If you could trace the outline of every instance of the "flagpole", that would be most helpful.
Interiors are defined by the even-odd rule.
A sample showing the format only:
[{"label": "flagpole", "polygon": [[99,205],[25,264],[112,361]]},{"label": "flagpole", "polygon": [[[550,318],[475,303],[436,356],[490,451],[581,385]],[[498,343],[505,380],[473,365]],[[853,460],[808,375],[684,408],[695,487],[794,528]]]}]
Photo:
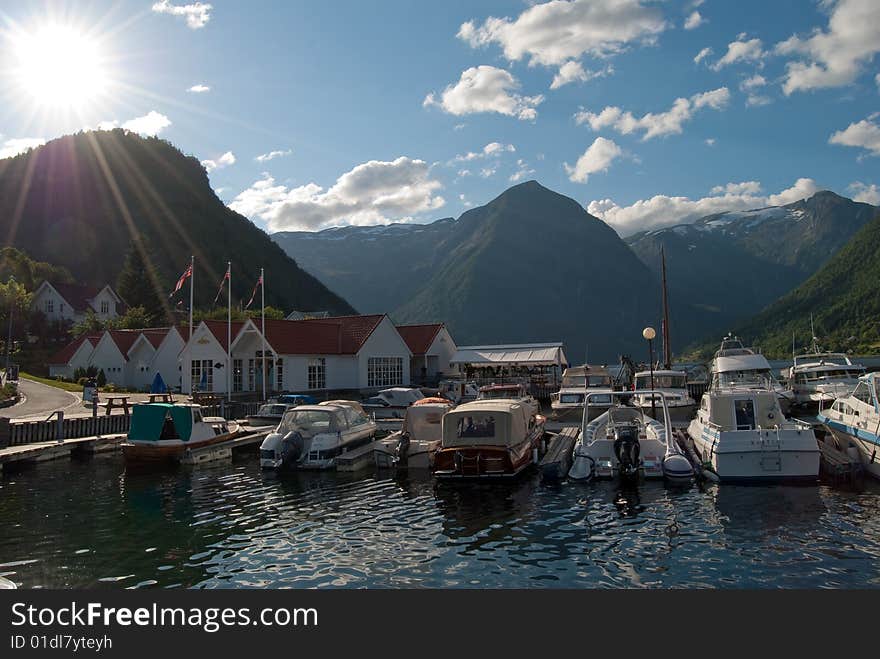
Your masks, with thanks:
[{"label": "flagpole", "polygon": [[231,261],[229,261],[227,270],[228,302],[227,335],[227,393],[227,400],[231,402],[231,387],[232,377],[231,372],[232,368],[231,351]]},{"label": "flagpole", "polygon": [[190,293],[189,316],[189,341],[192,342],[193,326],[193,308],[194,286],[194,256],[191,256],[191,263],[190,267],[191,271],[190,276]]},{"label": "flagpole", "polygon": [[265,323],[265,295],[264,270],[262,267],[260,279],[261,285],[261,323],[262,345],[262,357],[261,364],[262,378],[263,400],[267,400],[266,391],[266,346]]}]

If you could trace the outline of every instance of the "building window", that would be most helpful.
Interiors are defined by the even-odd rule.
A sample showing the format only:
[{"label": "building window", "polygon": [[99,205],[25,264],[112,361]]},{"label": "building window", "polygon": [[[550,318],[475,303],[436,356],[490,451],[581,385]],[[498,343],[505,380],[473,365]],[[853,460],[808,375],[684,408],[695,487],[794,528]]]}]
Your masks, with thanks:
[{"label": "building window", "polygon": [[45,314],[49,314],[53,313],[54,309],[54,301],[51,299],[49,299],[45,301]]},{"label": "building window", "polygon": [[108,314],[109,312],[109,301],[105,300],[101,302],[100,309],[100,313],[103,314]]},{"label": "building window", "polygon": [[233,392],[241,392],[243,389],[243,372],[242,374],[243,363],[243,359],[233,359],[233,380],[232,384],[233,388]]},{"label": "building window", "polygon": [[279,357],[276,362],[277,384],[277,391],[283,391],[283,360]]},{"label": "building window", "polygon": [[403,358],[399,357],[372,357],[368,359],[368,387],[387,387],[399,385],[403,383]]},{"label": "building window", "polygon": [[255,391],[255,359],[248,359],[248,391]]},{"label": "building window", "polygon": [[[206,392],[213,392],[213,365],[212,360],[193,360],[191,364],[191,389]],[[202,382],[203,373],[205,377],[205,382],[203,386]]]},{"label": "building window", "polygon": [[326,389],[326,381],[325,358],[313,358],[308,360],[308,368],[307,372],[308,378],[308,389]]}]

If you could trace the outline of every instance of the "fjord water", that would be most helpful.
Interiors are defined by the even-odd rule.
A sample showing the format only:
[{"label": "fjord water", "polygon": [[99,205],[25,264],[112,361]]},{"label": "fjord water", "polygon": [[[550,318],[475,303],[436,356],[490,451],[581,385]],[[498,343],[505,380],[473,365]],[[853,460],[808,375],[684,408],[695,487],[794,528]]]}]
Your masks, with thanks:
[{"label": "fjord water", "polygon": [[254,454],[205,468],[140,473],[128,471],[120,457],[111,454],[82,462],[59,461],[0,478],[0,574],[27,588],[170,587],[528,587],[751,587],[880,587],[880,487],[869,481],[860,492],[826,486],[721,486],[670,488],[655,482],[624,490],[614,483],[543,485],[535,474],[513,483],[439,485],[426,478],[396,478],[380,473],[354,476],[314,473],[262,474]]}]

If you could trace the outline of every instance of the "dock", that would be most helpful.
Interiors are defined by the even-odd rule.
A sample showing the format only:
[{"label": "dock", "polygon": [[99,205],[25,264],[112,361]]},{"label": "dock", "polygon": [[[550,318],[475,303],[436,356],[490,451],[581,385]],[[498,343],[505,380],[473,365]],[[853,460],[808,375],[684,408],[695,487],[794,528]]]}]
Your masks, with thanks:
[{"label": "dock", "polygon": [[576,441],[579,428],[574,425],[563,429],[551,437],[547,450],[539,465],[543,481],[559,481],[566,477],[572,465],[572,457],[574,445]]}]

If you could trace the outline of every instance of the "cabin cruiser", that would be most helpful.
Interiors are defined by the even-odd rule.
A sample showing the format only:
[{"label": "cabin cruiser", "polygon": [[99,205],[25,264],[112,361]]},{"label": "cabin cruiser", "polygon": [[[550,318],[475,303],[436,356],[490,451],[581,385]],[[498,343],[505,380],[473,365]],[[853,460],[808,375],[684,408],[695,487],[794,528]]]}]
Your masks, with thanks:
[{"label": "cabin cruiser", "polygon": [[126,442],[122,444],[124,457],[127,462],[152,462],[179,459],[189,450],[206,446],[231,439],[240,433],[240,426],[221,417],[203,417],[201,406],[196,404],[172,403],[145,403],[133,405],[131,419]]},{"label": "cabin cruiser", "polygon": [[[671,421],[665,392],[657,390],[644,390],[642,394],[654,397],[662,414],[662,420],[656,420],[635,405],[633,392],[613,392],[614,404],[592,420],[586,409],[583,416],[583,425],[574,446],[572,466],[568,475],[575,480],[589,480],[593,478],[619,478],[623,479],[654,478],[666,478],[673,481],[688,482],[694,478],[694,468],[673,439]],[[592,405],[592,394],[588,394],[586,401],[587,409]]]},{"label": "cabin cruiser", "polygon": [[337,404],[299,406],[288,411],[275,431],[265,438],[260,447],[260,467],[272,469],[292,468],[313,469],[327,469],[335,466],[337,455],[371,442],[377,430],[376,422],[349,405]]},{"label": "cabin cruiser", "polygon": [[590,408],[591,420],[611,407],[611,394],[613,390],[612,376],[605,367],[585,365],[567,368],[563,373],[560,391],[551,395],[551,407],[555,420],[581,420],[584,407],[584,402],[587,392],[592,393]]},{"label": "cabin cruiser", "polygon": [[443,417],[454,405],[446,399],[430,397],[417,401],[406,411],[401,430],[380,441],[375,453],[377,467],[383,468],[412,469],[429,469],[433,467],[434,453],[440,445],[442,432],[441,422]]},{"label": "cabin cruiser", "polygon": [[818,345],[814,341],[812,353],[794,357],[793,365],[789,370],[788,380],[794,404],[800,407],[810,407],[829,406],[835,399],[849,395],[858,384],[860,376],[864,375],[865,369],[861,364],[854,364],[846,354],[823,352],[818,349]]},{"label": "cabin cruiser", "polygon": [[255,414],[246,416],[249,426],[277,426],[286,411],[294,406],[286,404],[274,403],[269,403],[261,406]]},{"label": "cabin cruiser", "polygon": [[644,413],[654,415],[655,411],[660,412],[661,403],[660,396],[644,393],[648,390],[658,391],[662,393],[667,405],[672,423],[676,424],[687,423],[692,419],[696,408],[696,402],[690,395],[687,388],[687,375],[685,371],[670,370],[638,371],[634,376],[634,403]]},{"label": "cabin cruiser", "polygon": [[518,401],[506,399],[493,399],[466,403],[446,413],[441,422],[441,444],[434,457],[434,476],[443,479],[476,479],[509,478],[519,475],[529,466],[537,463],[544,449],[544,418],[531,414],[527,407]]},{"label": "cabin cruiser", "polygon": [[835,400],[829,408],[820,409],[818,419],[832,436],[840,450],[854,457],[857,455],[867,471],[876,478],[880,478],[880,415],[880,398],[878,390],[880,386],[880,375],[873,373],[861,376],[852,392]]},{"label": "cabin cruiser", "polygon": [[798,420],[786,420],[771,379],[753,374],[750,380],[740,377],[729,379],[718,378],[703,396],[695,418],[688,427],[687,433],[700,460],[722,480],[782,480],[795,479],[816,480],[819,472],[820,451],[811,426]]},{"label": "cabin cruiser", "polygon": [[540,404],[529,392],[526,386],[521,384],[494,384],[480,387],[477,398],[477,400],[507,399],[519,401],[528,408],[529,414],[534,415],[539,414],[540,410]]},{"label": "cabin cruiser", "polygon": [[792,406],[793,398],[792,393],[783,386],[772,373],[768,360],[754,349],[745,347],[739,338],[728,335],[722,341],[720,348],[715,354],[711,367],[711,377],[710,388],[715,386],[726,387],[743,383],[747,386],[752,386],[757,382],[764,383],[776,393],[783,414],[787,416]]},{"label": "cabin cruiser", "polygon": [[376,419],[402,419],[407,408],[415,402],[425,397],[421,390],[416,388],[395,387],[380,391],[375,395],[367,399],[363,404],[364,409]]}]

